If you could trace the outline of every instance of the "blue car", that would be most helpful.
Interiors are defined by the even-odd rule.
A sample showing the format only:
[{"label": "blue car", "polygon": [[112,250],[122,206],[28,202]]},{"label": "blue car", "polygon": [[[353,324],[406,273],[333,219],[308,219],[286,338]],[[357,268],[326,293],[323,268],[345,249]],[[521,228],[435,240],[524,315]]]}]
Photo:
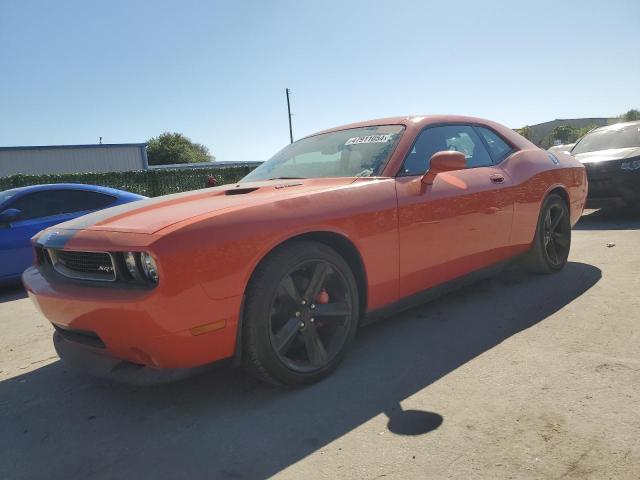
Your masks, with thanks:
[{"label": "blue car", "polygon": [[0,192],[0,283],[6,283],[18,280],[23,272],[32,262],[32,250],[30,244],[30,238],[42,229],[77,217],[98,210],[147,198],[146,197],[124,191],[105,187],[79,184],[52,184],[23,187]]}]

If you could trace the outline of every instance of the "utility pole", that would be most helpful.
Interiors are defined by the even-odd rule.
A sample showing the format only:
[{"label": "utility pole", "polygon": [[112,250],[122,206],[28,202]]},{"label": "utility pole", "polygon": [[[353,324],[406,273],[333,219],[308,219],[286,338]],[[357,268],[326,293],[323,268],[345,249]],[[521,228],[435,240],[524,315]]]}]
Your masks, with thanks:
[{"label": "utility pole", "polygon": [[289,97],[290,93],[290,89],[286,88],[287,107],[288,111],[289,128],[290,136],[290,143],[293,143],[292,125],[292,121],[291,116],[292,116],[290,106],[290,101]]}]

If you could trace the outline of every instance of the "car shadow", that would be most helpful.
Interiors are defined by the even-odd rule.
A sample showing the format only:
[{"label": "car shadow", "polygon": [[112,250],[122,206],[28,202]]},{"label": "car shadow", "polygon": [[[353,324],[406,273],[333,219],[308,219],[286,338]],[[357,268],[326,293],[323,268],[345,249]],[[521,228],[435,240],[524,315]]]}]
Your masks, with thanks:
[{"label": "car shadow", "polygon": [[0,284],[0,303],[3,303],[25,298],[28,296],[22,285],[19,281],[10,283]]},{"label": "car shadow", "polygon": [[575,230],[635,230],[640,229],[640,210],[629,208],[620,208],[616,209],[603,209],[585,212],[578,222],[574,227]]},{"label": "car shadow", "polygon": [[545,276],[528,275],[513,269],[437,300],[362,329],[350,355],[334,374],[318,384],[299,389],[281,390],[258,384],[237,370],[217,370],[178,383],[144,388],[107,383],[70,371],[59,361],[0,383],[0,478],[264,478],[276,474],[378,415],[388,416],[387,429],[395,435],[424,435],[448,421],[436,412],[402,409],[401,402],[506,339],[542,321],[584,293],[601,279],[601,271],[592,265],[570,262],[561,273]]}]

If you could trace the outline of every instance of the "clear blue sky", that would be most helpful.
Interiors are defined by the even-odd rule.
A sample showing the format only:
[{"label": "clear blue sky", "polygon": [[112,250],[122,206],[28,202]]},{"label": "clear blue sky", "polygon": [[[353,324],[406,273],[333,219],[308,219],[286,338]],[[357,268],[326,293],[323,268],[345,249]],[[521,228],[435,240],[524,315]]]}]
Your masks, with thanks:
[{"label": "clear blue sky", "polygon": [[178,131],[207,146],[221,160],[264,160],[289,141],[284,88],[291,87],[295,138],[342,123],[393,115],[439,113],[455,113],[486,117],[514,127],[560,118],[616,115],[640,105],[640,0],[517,1],[278,1],[52,1],[8,0],[0,2],[0,146],[93,143],[102,135],[105,142],[141,142],[164,131]]}]

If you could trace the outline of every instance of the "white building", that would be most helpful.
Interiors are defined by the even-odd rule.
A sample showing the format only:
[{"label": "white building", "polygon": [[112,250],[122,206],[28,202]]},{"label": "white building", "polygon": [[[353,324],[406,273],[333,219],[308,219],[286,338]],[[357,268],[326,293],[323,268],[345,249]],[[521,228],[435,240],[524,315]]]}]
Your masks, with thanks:
[{"label": "white building", "polygon": [[128,144],[103,144],[79,145],[4,147],[0,147],[0,177],[18,174],[30,174],[34,175],[45,174],[96,172],[104,172],[146,170],[148,166],[145,143],[130,143]]}]

